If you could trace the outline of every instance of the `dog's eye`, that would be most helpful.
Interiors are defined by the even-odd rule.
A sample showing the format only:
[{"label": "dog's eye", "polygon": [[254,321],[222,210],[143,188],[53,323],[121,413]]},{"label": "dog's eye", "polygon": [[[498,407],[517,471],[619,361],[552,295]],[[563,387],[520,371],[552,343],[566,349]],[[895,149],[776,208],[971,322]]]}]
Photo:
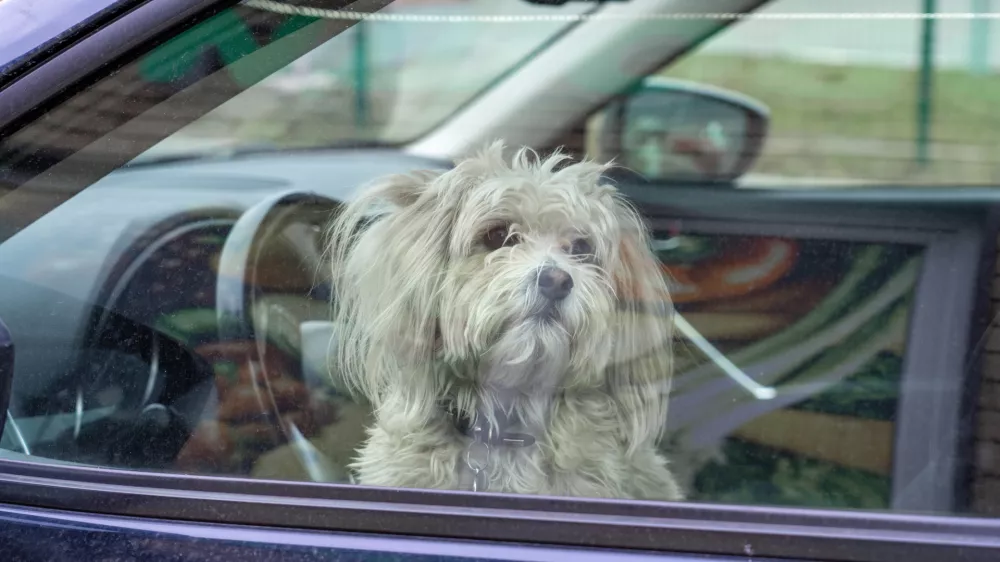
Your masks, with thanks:
[{"label": "dog's eye", "polygon": [[570,252],[574,255],[593,255],[593,248],[589,241],[583,238],[574,240],[571,246]]},{"label": "dog's eye", "polygon": [[504,225],[495,227],[487,231],[483,238],[483,242],[486,247],[491,250],[496,250],[502,247],[516,245],[520,240],[518,235],[510,233],[508,226]]}]

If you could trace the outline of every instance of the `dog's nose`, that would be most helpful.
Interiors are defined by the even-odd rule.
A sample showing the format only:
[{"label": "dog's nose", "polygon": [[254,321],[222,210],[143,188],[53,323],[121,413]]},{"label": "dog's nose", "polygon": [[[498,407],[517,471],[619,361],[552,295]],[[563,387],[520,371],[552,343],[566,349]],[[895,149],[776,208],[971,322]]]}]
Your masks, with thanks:
[{"label": "dog's nose", "polygon": [[561,269],[554,267],[543,267],[539,273],[537,283],[540,293],[549,300],[556,301],[561,300],[568,296],[574,284],[572,279],[569,274]]}]

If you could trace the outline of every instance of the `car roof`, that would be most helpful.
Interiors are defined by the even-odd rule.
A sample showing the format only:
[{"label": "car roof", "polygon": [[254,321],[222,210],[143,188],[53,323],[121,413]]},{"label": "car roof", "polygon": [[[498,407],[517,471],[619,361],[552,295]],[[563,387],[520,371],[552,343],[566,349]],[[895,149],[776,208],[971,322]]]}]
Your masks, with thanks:
[{"label": "car roof", "polygon": [[30,62],[36,57],[44,56],[49,47],[98,19],[102,16],[132,2],[128,0],[1,0],[0,6],[0,84],[20,66]]}]

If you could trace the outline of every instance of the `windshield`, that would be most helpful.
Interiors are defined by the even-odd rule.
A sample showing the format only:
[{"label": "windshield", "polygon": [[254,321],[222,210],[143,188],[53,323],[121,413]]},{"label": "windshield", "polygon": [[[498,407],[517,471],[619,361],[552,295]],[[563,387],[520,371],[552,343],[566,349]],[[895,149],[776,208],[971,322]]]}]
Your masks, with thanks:
[{"label": "windshield", "polygon": [[[448,117],[499,78],[516,68],[577,22],[580,14],[597,9],[595,4],[584,2],[557,6],[489,0],[397,0],[373,15],[344,10],[305,9],[300,13],[331,22],[342,22],[353,26],[240,94],[143,155],[143,159],[163,157],[197,148],[268,145],[294,147],[337,145],[398,144],[422,135]],[[264,11],[295,12],[295,7],[266,0],[249,0],[243,4]]]}]

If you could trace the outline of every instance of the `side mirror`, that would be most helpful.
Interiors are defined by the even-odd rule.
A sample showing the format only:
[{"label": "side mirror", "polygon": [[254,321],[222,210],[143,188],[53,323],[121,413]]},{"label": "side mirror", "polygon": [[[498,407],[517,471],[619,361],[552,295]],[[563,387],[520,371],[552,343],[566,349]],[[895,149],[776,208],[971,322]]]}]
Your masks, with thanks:
[{"label": "side mirror", "polygon": [[732,182],[751,168],[761,153],[768,129],[770,113],[765,105],[742,94],[695,83],[661,77],[648,77],[635,89],[612,101],[605,109],[598,139],[602,159],[614,158],[618,165],[641,175],[649,182]]}]

